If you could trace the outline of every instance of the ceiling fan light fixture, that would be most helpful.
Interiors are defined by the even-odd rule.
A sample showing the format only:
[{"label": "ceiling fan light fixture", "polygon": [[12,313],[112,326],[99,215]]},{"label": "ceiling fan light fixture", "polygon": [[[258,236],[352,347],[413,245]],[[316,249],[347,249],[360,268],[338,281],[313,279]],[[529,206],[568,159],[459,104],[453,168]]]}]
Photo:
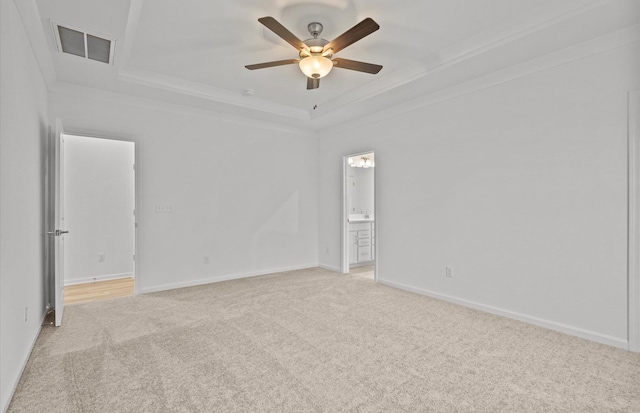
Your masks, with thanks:
[{"label": "ceiling fan light fixture", "polygon": [[323,52],[323,46],[310,46],[309,49],[312,54],[322,54]]},{"label": "ceiling fan light fixture", "polygon": [[307,77],[312,78],[319,79],[326,76],[330,72],[333,67],[333,62],[329,58],[318,55],[313,55],[304,58],[300,60],[299,65],[300,69]]},{"label": "ceiling fan light fixture", "polygon": [[380,26],[371,18],[366,18],[342,34],[331,41],[319,37],[323,29],[323,25],[318,22],[313,22],[308,25],[308,29],[312,37],[303,41],[271,16],[265,16],[257,20],[262,24],[296,49],[300,59],[290,59],[267,62],[258,64],[246,65],[245,69],[252,70],[261,69],[298,63],[301,71],[307,78],[306,85],[307,90],[318,89],[320,84],[319,80],[330,73],[334,65],[338,68],[373,74],[377,74],[383,66],[340,58],[334,58],[334,55],[354,43],[378,30]]},{"label": "ceiling fan light fixture", "polygon": [[362,168],[373,168],[375,167],[374,163],[372,159],[372,154],[366,154],[361,156],[357,157],[348,158],[348,163],[351,167]]}]

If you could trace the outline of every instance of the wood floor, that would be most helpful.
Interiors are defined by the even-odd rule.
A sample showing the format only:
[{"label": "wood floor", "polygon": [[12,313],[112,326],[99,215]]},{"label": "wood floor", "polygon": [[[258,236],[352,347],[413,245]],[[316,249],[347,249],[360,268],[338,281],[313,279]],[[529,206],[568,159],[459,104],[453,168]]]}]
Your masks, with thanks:
[{"label": "wood floor", "polygon": [[107,299],[124,297],[133,295],[134,291],[134,278],[123,278],[119,279],[66,286],[65,287],[65,305],[74,304]]},{"label": "wood floor", "polygon": [[351,275],[355,275],[373,280],[375,277],[375,267],[376,266],[372,265],[370,266],[366,266],[360,267],[350,268],[349,273]]}]

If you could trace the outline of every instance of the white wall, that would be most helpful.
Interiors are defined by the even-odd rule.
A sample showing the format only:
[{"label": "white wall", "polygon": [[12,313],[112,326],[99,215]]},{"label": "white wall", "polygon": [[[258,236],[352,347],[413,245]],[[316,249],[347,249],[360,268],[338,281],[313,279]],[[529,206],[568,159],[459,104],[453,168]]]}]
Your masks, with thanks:
[{"label": "white wall", "polygon": [[[199,115],[180,107],[155,107],[153,102],[137,105],[128,104],[135,99],[120,100],[117,96],[107,100],[56,93],[50,93],[51,120],[60,116],[68,133],[129,139],[136,142],[137,160],[137,207],[138,217],[136,286],[143,292],[214,281],[226,278],[317,265],[317,165],[314,158],[307,156],[317,150],[315,138],[290,131],[214,115]],[[156,213],[156,204],[172,204],[173,213]],[[204,264],[204,256],[210,256],[210,264]]]},{"label": "white wall", "polygon": [[[81,283],[133,275],[134,265],[133,259],[134,249],[134,221],[133,210],[135,205],[134,196],[134,144],[131,142],[66,135],[64,139],[65,151],[65,215],[66,229],[71,232],[65,238],[65,284]],[[104,261],[99,261],[99,254],[104,254]]]},{"label": "white wall", "polygon": [[[531,75],[392,117],[362,123],[358,129],[333,130],[319,141],[319,238],[320,264],[340,268],[341,164],[343,155],[374,149],[376,155],[378,275],[382,282],[442,297],[622,347],[627,341],[627,276],[626,272],[627,174],[627,90],[637,88],[640,57],[635,43]],[[444,277],[446,265],[453,266],[454,278]]]},{"label": "white wall", "polygon": [[[1,1],[0,6],[1,38],[0,47],[0,264],[0,412],[5,410],[38,333],[45,310],[44,260],[44,178],[46,155],[46,139],[48,131],[47,91],[19,15],[13,1]],[[25,308],[29,309],[25,320]]]}]

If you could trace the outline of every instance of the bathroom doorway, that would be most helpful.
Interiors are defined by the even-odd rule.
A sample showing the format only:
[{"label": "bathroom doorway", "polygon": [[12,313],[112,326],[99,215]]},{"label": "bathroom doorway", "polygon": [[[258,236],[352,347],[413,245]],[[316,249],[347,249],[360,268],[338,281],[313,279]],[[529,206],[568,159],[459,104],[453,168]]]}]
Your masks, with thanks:
[{"label": "bathroom doorway", "polygon": [[373,151],[348,155],[343,158],[343,203],[342,226],[342,272],[355,276],[377,280],[377,224],[375,186],[375,155]]}]

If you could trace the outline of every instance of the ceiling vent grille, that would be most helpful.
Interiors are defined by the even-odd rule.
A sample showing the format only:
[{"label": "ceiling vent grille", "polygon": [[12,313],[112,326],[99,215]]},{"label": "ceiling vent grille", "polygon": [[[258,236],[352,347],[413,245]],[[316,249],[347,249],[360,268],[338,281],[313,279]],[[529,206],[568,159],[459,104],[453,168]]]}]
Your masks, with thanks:
[{"label": "ceiling vent grille", "polygon": [[113,54],[115,46],[115,40],[114,40],[88,33],[84,30],[62,26],[52,21],[52,26],[56,40],[58,49],[61,52],[109,64],[113,63]]}]

